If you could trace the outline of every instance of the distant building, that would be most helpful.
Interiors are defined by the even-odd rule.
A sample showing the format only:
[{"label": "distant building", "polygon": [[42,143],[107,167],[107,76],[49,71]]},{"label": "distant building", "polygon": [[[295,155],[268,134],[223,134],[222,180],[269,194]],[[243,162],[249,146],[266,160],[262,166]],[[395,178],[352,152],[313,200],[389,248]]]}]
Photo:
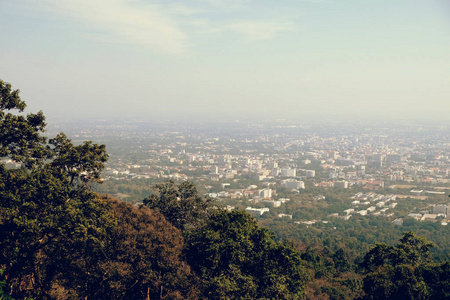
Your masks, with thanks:
[{"label": "distant building", "polygon": [[286,217],[292,219],[292,215],[286,214],[281,214],[283,213],[279,214],[278,213],[278,217],[283,218],[281,217]]},{"label": "distant building", "polygon": [[281,176],[284,177],[296,177],[296,169],[287,168],[283,168],[282,170],[281,168]]},{"label": "distant building", "polygon": [[370,212],[374,212],[376,209],[376,207],[372,206],[366,209],[368,210],[366,211]]},{"label": "distant building", "polygon": [[247,207],[246,210],[248,212],[255,215],[262,215],[266,212],[269,212],[269,208],[257,208]]},{"label": "distant building", "polygon": [[303,181],[295,180],[285,180],[283,181],[282,182],[282,186],[286,188],[287,189],[305,189],[305,185]]},{"label": "distant building", "polygon": [[376,202],[376,207],[379,208],[383,207],[385,204],[385,202],[381,201],[377,203]]},{"label": "distant building", "polygon": [[272,189],[260,189],[262,190],[258,190],[258,196],[259,196],[265,199],[266,198],[271,198],[272,196]]}]

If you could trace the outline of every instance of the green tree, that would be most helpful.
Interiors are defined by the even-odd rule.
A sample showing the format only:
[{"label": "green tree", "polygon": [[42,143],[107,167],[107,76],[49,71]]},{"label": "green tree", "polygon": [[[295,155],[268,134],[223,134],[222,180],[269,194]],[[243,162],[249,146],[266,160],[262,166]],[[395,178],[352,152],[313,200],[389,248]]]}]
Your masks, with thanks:
[{"label": "green tree", "polygon": [[[84,188],[78,189],[77,193],[73,193],[71,174],[58,168],[67,152],[46,145],[47,139],[41,135],[45,126],[45,118],[41,111],[37,114],[29,114],[25,117],[21,114],[27,105],[20,99],[18,90],[12,90],[11,85],[0,80],[0,157],[6,157],[22,163],[21,169],[8,169],[0,162],[0,268],[4,269],[4,275],[11,287],[11,296],[21,298],[35,296],[41,298],[51,290],[51,286],[71,261],[83,260],[84,272],[79,272],[80,276],[85,276],[101,252],[109,228],[114,225],[113,219],[105,204],[95,199],[95,195]],[[80,158],[81,163],[75,167],[85,181],[97,179],[106,158],[104,147],[87,143],[78,151],[77,147],[67,148],[69,152],[75,149],[82,154]],[[11,110],[17,110],[20,114],[14,115]],[[86,283],[82,288],[89,290]]]},{"label": "green tree", "polygon": [[413,266],[417,266],[427,262],[430,255],[430,249],[435,245],[431,242],[427,241],[424,237],[420,237],[412,232],[406,232],[401,238],[396,246],[392,247],[382,243],[378,244],[365,255],[362,265],[366,270],[373,270],[381,266],[387,265],[387,264],[395,266],[402,264],[408,264]]},{"label": "green tree", "polygon": [[450,264],[447,260],[447,262],[440,264],[429,264],[420,269],[420,275],[427,284],[430,290],[430,300],[450,299]]},{"label": "green tree", "polygon": [[45,146],[46,138],[41,135],[46,125],[44,116],[42,112],[35,114],[30,113],[26,116],[20,115],[15,115],[9,111],[16,110],[21,114],[26,107],[25,102],[20,99],[19,90],[13,90],[11,84],[5,82],[0,79],[0,157],[8,157],[18,162],[24,163],[26,167],[30,168],[48,158],[51,154]]},{"label": "green tree", "polygon": [[70,183],[76,189],[88,188],[90,183],[101,183],[101,173],[108,158],[105,145],[94,144],[90,141],[86,141],[82,145],[74,146],[64,133],[60,133],[57,137],[49,141],[50,146],[48,148],[56,155],[51,164],[52,169],[59,171],[63,175],[69,177]]},{"label": "green tree", "polygon": [[211,206],[212,202],[210,198],[203,199],[198,193],[194,184],[188,181],[182,183],[177,186],[173,181],[169,181],[155,186],[155,194],[151,195],[143,200],[144,205],[152,209],[156,209],[164,215],[166,219],[179,229],[184,229],[186,226],[191,227],[195,227],[205,220],[208,214],[208,210]]},{"label": "green tree", "polygon": [[433,293],[433,288],[428,280],[421,275],[423,269],[430,269],[428,264],[429,252],[433,244],[425,239],[411,232],[406,232],[395,247],[391,247],[385,244],[379,244],[369,251],[364,258],[362,265],[368,272],[364,278],[363,289],[366,295],[363,299],[429,299]]},{"label": "green tree", "polygon": [[305,286],[308,277],[303,268],[300,253],[287,243],[278,243],[273,240],[273,235],[267,230],[258,226],[254,218],[242,211],[227,212],[222,210],[216,210],[210,217],[205,224],[196,230],[188,232],[185,251],[187,259],[191,267],[202,280],[202,289],[205,297],[213,299],[240,299],[244,298],[253,299],[299,299],[305,297]]}]

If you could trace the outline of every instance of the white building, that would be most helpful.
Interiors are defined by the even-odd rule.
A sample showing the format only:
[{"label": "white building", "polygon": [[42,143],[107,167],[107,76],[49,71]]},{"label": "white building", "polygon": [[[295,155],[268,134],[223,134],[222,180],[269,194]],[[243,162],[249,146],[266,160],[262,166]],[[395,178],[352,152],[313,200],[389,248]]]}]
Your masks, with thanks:
[{"label": "white building", "polygon": [[283,217],[287,217],[291,219],[292,219],[292,215],[286,214],[278,214],[278,217],[282,218]]},{"label": "white building", "polygon": [[295,180],[283,180],[282,182],[282,186],[288,189],[305,189],[305,185],[303,181]]},{"label": "white building", "polygon": [[354,212],[356,210],[352,209],[348,209],[344,210],[344,212],[347,216],[348,215]]},{"label": "white building", "polygon": [[376,207],[372,206],[368,208],[367,209],[368,212],[372,212],[376,210]]},{"label": "white building", "polygon": [[376,202],[376,207],[379,208],[383,207],[385,204],[385,202],[381,201],[377,203]]},{"label": "white building", "polygon": [[270,189],[260,189],[262,190],[258,190],[258,196],[259,196],[265,199],[266,198],[271,198],[272,196],[272,190]]},{"label": "white building", "polygon": [[247,207],[246,210],[247,212],[258,215],[263,215],[265,212],[269,212],[269,208],[257,208]]}]

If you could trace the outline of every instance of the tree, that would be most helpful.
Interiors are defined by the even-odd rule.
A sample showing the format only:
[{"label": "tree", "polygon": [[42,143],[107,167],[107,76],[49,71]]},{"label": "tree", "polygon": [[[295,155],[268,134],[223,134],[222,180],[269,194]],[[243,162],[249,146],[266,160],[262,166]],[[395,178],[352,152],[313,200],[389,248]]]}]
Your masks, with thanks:
[{"label": "tree", "polygon": [[206,298],[217,299],[240,299],[244,298],[253,299],[265,298],[270,299],[299,299],[304,297],[306,281],[308,277],[303,268],[300,253],[287,243],[278,243],[273,240],[273,235],[267,230],[258,226],[254,218],[245,212],[239,211],[228,212],[223,210],[216,210],[210,217],[203,226],[193,231],[189,231],[186,238],[186,257],[191,267],[201,279],[203,294]]},{"label": "tree", "polygon": [[193,183],[186,181],[178,185],[176,185],[172,180],[164,183],[156,185],[155,190],[156,193],[143,200],[144,205],[152,209],[155,209],[162,213],[168,221],[172,223],[177,229],[184,229],[186,226],[195,227],[205,220],[208,214],[208,208],[212,205],[212,201],[208,198],[204,199],[199,195],[195,186]]},{"label": "tree", "polygon": [[198,295],[197,285],[188,265],[182,258],[182,253],[184,242],[181,231],[175,228],[159,213],[144,206],[137,208],[131,204],[108,198],[103,198],[111,207],[114,216],[117,224],[107,241],[104,253],[105,257],[99,263],[99,272],[101,279],[96,299],[108,299],[112,294],[118,299],[196,299]]},{"label": "tree", "polygon": [[368,272],[364,278],[363,289],[365,293],[364,299],[429,299],[432,293],[432,289],[429,282],[421,275],[421,270],[429,268],[428,259],[430,250],[433,244],[422,237],[420,237],[411,232],[406,232],[395,247],[391,247],[385,244],[379,244],[369,251],[364,258],[362,265]]},{"label": "tree", "polygon": [[430,249],[435,245],[431,242],[427,241],[424,237],[420,237],[412,232],[406,232],[399,241],[395,248],[382,243],[378,244],[365,255],[362,267],[370,271],[387,264],[395,266],[403,264],[407,264],[417,266],[427,262],[430,254]]},{"label": "tree", "polygon": [[[12,90],[11,85],[0,80],[0,157],[6,157],[22,163],[22,167],[18,169],[8,169],[0,162],[0,268],[4,270],[4,276],[10,285],[12,296],[21,298],[35,296],[41,298],[48,294],[59,275],[74,255],[83,253],[82,259],[87,271],[102,250],[106,234],[114,223],[111,214],[103,202],[97,201],[95,195],[83,187],[73,193],[73,172],[80,176],[83,183],[99,179],[100,172],[107,157],[104,146],[93,145],[89,142],[75,147],[59,136],[59,141],[64,141],[67,148],[50,147],[43,135],[45,124],[45,118],[42,112],[25,116],[21,114],[27,106],[20,98],[18,90]],[[74,151],[79,155],[74,158],[80,160],[66,162],[66,156],[73,158]],[[14,115],[10,110],[17,110],[20,114]],[[63,170],[64,163],[70,167]],[[83,249],[74,253],[72,249]]]},{"label": "tree", "polygon": [[21,113],[26,107],[25,102],[20,99],[19,90],[12,90],[11,84],[5,82],[0,79],[0,157],[8,157],[18,162],[24,163],[26,167],[30,168],[35,165],[44,162],[42,161],[52,155],[45,146],[46,138],[41,135],[44,130],[46,124],[44,115],[41,111],[36,114],[29,114],[26,116],[13,114],[7,111],[16,110]]},{"label": "tree", "polygon": [[104,167],[104,162],[106,162],[108,158],[105,145],[94,144],[90,141],[86,141],[82,145],[74,146],[64,133],[60,133],[57,137],[49,141],[50,145],[48,148],[55,154],[55,157],[51,164],[52,168],[59,171],[62,174],[69,177],[70,183],[75,189],[88,188],[90,183],[100,183],[101,179],[100,174]]}]

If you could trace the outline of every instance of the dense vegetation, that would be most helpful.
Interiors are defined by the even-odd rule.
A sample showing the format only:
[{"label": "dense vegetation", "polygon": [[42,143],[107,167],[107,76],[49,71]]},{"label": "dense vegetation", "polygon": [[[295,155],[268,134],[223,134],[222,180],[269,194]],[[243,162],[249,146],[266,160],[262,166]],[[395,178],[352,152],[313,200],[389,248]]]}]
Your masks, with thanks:
[{"label": "dense vegetation", "polygon": [[[0,157],[21,163],[21,168],[7,168],[5,160],[0,163],[0,299],[243,299],[350,299],[354,298],[373,299],[449,299],[449,264],[432,262],[429,257],[432,244],[425,239],[409,232],[404,234],[397,245],[379,244],[361,255],[356,250],[359,244],[341,243],[327,239],[326,235],[310,233],[312,242],[307,243],[287,229],[285,236],[277,229],[278,238],[269,230],[260,226],[254,218],[240,210],[229,212],[221,209],[210,200],[200,196],[195,186],[189,182],[178,184],[170,181],[156,186],[144,200],[144,205],[137,206],[94,193],[91,186],[101,181],[101,172],[108,157],[105,146],[87,142],[76,145],[62,133],[51,139],[44,138],[45,119],[42,113],[24,115],[25,104],[10,84],[0,81]],[[277,224],[268,222],[275,230]]]}]

